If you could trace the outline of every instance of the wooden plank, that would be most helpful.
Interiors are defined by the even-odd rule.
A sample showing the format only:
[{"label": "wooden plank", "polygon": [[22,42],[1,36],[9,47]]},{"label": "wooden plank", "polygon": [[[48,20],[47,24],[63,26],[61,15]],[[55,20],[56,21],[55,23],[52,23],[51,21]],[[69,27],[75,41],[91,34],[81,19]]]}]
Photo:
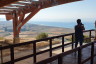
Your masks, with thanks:
[{"label": "wooden plank", "polygon": [[50,58],[52,55],[52,39],[50,39],[49,42],[50,44],[49,45],[50,49],[49,54]]},{"label": "wooden plank", "polygon": [[74,47],[74,38],[75,38],[73,33],[72,36],[72,50]]},{"label": "wooden plank", "polygon": [[3,56],[2,45],[0,45],[1,49],[0,51],[1,57],[1,64],[3,63]]},{"label": "wooden plank", "polygon": [[9,12],[0,12],[0,15],[4,15],[9,14]]},{"label": "wooden plank", "polygon": [[15,7],[4,7],[0,8],[1,9],[8,9],[15,10],[19,8],[17,7],[18,8]]},{"label": "wooden plank", "polygon": [[33,43],[33,55],[34,53],[33,59],[33,63],[36,63],[37,59],[36,61],[36,43]]},{"label": "wooden plank", "polygon": [[12,15],[8,14],[4,15],[6,16],[6,20],[10,20],[14,17]]},{"label": "wooden plank", "polygon": [[[47,3],[47,1],[41,1],[43,0],[39,1],[43,3],[42,8],[42,9],[50,7],[59,5],[69,3],[77,1],[83,1],[81,0],[50,0],[50,3]],[[48,5],[49,4],[51,5]]]},{"label": "wooden plank", "polygon": [[91,60],[90,64],[93,64],[94,62],[94,43],[92,43],[91,48]]},{"label": "wooden plank", "polygon": [[[81,48],[79,48],[78,53],[78,64],[81,64],[82,60],[81,62],[82,57],[82,55],[81,57],[82,53]],[[86,47],[87,47],[87,46],[86,45]]]},{"label": "wooden plank", "polygon": [[64,52],[64,36],[62,36],[62,52]]},{"label": "wooden plank", "polygon": [[2,7],[10,4],[18,1],[19,0],[0,0],[0,7]]},{"label": "wooden plank", "polygon": [[64,57],[60,56],[58,58],[58,64],[63,64],[63,58]]},{"label": "wooden plank", "polygon": [[[38,55],[48,51],[50,51],[50,49],[48,49],[45,51],[36,52],[36,43],[39,41],[43,41],[46,39],[42,39],[40,40],[36,40],[29,42],[21,43],[8,46],[0,47],[0,50],[4,50],[4,47],[10,48],[11,52],[11,60],[13,61],[8,61],[8,62],[2,64],[9,64],[11,63],[9,62],[13,62],[11,64],[14,64],[14,62],[15,62],[26,59],[30,57],[34,57],[36,63],[36,55]],[[62,61],[62,57],[74,52],[77,52],[75,51],[79,50],[78,55],[78,59],[79,59],[78,63],[81,64],[82,64],[82,63],[87,61],[91,58],[92,62],[91,64],[93,64],[93,59],[92,59],[94,56],[93,52],[95,51],[93,51],[94,47],[94,43],[95,43],[96,43],[96,42],[95,42],[91,43],[89,43],[80,47],[78,47],[72,50],[66,51],[68,52],[60,53],[60,54],[49,58],[44,60],[45,61],[40,61],[39,64],[45,64],[53,61],[57,59],[58,59],[58,64],[62,64],[61,59]],[[22,45],[20,44],[24,45],[27,44],[25,45],[30,44],[33,43],[33,51],[34,49],[33,53],[34,54],[32,54],[22,57],[15,59],[14,58],[14,47],[17,47]],[[90,58],[88,58],[81,62],[81,56],[82,48],[84,48],[88,46],[91,46],[92,44],[91,53],[91,57],[88,57]],[[45,38],[48,40],[50,40],[50,42],[52,42],[52,38],[50,36],[50,39]],[[52,48],[52,50],[57,48],[58,47],[58,48],[62,46],[61,44],[60,46],[54,47],[56,48]],[[69,36],[68,34],[67,36]],[[55,35],[54,37],[56,37]],[[60,37],[62,37],[61,35]],[[89,29],[89,31],[90,31],[90,30]],[[72,36],[72,33],[71,34]],[[57,36],[57,38],[58,38],[58,37]],[[64,43],[64,45],[65,45],[65,44]],[[38,63],[37,62],[37,64],[38,64]]]},{"label": "wooden plank", "polygon": [[91,56],[89,57],[88,58],[83,60],[81,64],[83,64],[90,60],[91,58]]},{"label": "wooden plank", "polygon": [[14,47],[12,46],[10,47],[11,57],[10,55],[11,59],[11,62],[9,63],[14,64]]}]

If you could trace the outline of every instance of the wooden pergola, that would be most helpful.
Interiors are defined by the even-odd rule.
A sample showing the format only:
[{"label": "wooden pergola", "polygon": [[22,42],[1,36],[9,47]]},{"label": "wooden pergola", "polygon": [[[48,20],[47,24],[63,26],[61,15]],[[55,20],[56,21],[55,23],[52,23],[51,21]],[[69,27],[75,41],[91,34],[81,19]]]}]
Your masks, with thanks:
[{"label": "wooden pergola", "polygon": [[[42,9],[54,6],[68,3],[78,1],[82,1],[80,0],[0,0],[0,15],[5,15],[6,16],[6,20],[13,20],[13,34],[14,38],[12,39],[14,39],[14,43],[20,42],[19,41],[19,35],[21,27],[27,22],[29,21],[27,20],[29,20],[38,12]],[[26,18],[25,15],[27,14],[28,14]]]}]

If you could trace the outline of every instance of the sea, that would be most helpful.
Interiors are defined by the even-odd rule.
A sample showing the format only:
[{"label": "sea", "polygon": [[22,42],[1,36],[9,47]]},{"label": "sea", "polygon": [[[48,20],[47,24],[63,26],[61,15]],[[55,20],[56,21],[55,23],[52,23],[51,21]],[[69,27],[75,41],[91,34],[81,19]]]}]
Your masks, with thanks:
[{"label": "sea", "polygon": [[[57,22],[53,21],[48,21],[50,22],[46,21],[33,21],[29,23],[34,24],[40,25],[47,26],[59,27],[66,28],[70,28],[74,29],[74,26],[78,23],[74,22],[68,22],[56,21]],[[83,23],[86,30],[95,29],[95,23],[93,22],[81,22]]]}]

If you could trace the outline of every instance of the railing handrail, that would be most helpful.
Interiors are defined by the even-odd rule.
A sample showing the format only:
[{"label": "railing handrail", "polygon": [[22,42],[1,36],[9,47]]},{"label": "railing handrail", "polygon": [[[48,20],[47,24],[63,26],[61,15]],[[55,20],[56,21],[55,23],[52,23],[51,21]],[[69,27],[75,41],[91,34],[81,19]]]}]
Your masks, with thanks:
[{"label": "railing handrail", "polygon": [[59,58],[57,57],[62,57],[70,54],[79,50],[80,49],[82,49],[91,45],[95,43],[96,43],[96,42],[93,42],[86,44],[76,48],[65,52],[59,54],[51,57],[38,62],[35,64],[44,64],[49,63],[57,59]]},{"label": "railing handrail", "polygon": [[[16,47],[24,45],[30,44],[42,41],[45,41],[51,39],[58,38],[64,36],[66,36],[74,34],[75,33],[71,33],[67,34],[56,36],[46,38],[37,40],[30,41],[22,43],[11,44],[11,45],[6,46],[2,46],[2,49],[7,49],[11,47],[11,46]],[[82,32],[94,31],[94,29],[90,30],[86,30]],[[1,51],[1,46],[0,49]]]},{"label": "railing handrail", "polygon": [[[52,55],[52,50],[62,47],[62,52],[64,52],[64,46],[66,46],[70,44],[72,44],[72,50],[73,48],[73,37],[74,33],[68,33],[70,34],[66,34],[57,36],[50,37],[43,39],[42,39],[31,41],[26,42],[22,43],[13,44],[8,46],[4,46],[0,47],[0,50],[9,49],[10,49],[11,57],[11,61],[5,62],[5,64],[12,63],[13,64],[18,61],[26,59],[30,57],[33,57],[34,59],[34,63],[36,63],[36,55],[44,53],[50,51],[50,58]],[[14,48],[20,46],[24,45],[28,45],[29,44],[33,44],[33,54],[28,55],[20,58],[14,59]],[[50,46],[49,44],[50,48],[48,49],[43,51],[37,52],[36,51],[36,43],[42,41],[48,41],[49,39]],[[62,45],[52,48],[52,39],[59,38],[62,37]],[[72,38],[72,42],[67,44],[64,44],[64,37],[66,36],[70,36],[71,34]],[[87,30],[83,32],[89,32],[89,36],[90,34],[89,38],[91,38],[91,31],[95,31],[93,29],[91,30]]]}]

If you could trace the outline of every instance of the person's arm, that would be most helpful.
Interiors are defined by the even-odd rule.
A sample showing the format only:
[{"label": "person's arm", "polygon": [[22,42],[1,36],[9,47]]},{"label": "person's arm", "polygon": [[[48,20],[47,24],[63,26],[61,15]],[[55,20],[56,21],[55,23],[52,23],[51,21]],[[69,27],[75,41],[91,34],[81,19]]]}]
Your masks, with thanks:
[{"label": "person's arm", "polygon": [[84,25],[82,23],[82,29],[84,32],[85,28]]}]

